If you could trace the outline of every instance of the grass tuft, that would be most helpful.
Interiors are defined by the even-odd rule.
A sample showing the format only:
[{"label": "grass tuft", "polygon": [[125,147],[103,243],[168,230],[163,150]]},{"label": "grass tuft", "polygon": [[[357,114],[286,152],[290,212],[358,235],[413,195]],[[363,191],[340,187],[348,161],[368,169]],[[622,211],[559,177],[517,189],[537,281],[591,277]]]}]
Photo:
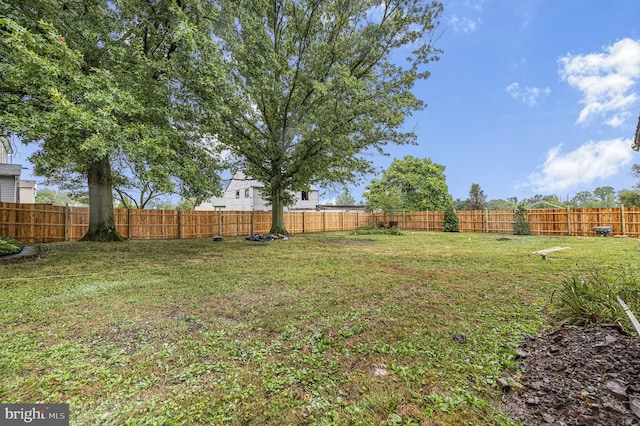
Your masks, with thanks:
[{"label": "grass tuft", "polygon": [[580,265],[573,268],[562,279],[558,288],[553,291],[551,299],[553,318],[557,321],[568,325],[585,326],[593,326],[605,323],[618,323],[629,328],[631,324],[616,297],[621,297],[633,312],[637,313],[640,306],[640,296],[638,284],[640,280],[640,273],[637,268],[629,265],[612,265],[604,266]]}]

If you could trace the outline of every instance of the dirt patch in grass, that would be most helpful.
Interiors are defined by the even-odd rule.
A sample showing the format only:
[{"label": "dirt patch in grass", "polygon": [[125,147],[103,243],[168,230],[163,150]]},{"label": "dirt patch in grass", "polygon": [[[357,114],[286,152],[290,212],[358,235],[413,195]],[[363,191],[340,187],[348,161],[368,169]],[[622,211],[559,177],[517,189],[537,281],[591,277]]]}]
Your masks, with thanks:
[{"label": "dirt patch in grass", "polygon": [[514,376],[502,402],[502,408],[514,418],[522,421],[524,425],[637,425],[640,418],[640,340],[614,327],[596,328],[562,328],[536,338],[531,335],[521,347],[522,363],[522,372]]},{"label": "dirt patch in grass", "polygon": [[329,239],[325,240],[326,243],[343,244],[370,244],[375,242],[375,240],[371,239],[348,238],[347,238],[331,238],[333,239]]}]

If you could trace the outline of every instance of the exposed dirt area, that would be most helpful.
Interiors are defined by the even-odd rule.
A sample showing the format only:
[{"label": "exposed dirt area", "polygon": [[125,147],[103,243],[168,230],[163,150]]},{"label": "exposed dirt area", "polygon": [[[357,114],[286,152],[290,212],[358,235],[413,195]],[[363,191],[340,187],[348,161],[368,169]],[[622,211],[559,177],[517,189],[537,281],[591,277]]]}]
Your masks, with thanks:
[{"label": "exposed dirt area", "polygon": [[501,407],[515,419],[520,419],[524,425],[640,425],[640,337],[630,335],[617,326],[604,326],[599,328],[562,328],[538,337],[529,336],[519,351],[521,358],[521,373],[510,380],[500,380],[505,392]]},{"label": "exposed dirt area", "polygon": [[324,241],[328,243],[345,244],[367,244],[375,242],[375,240],[371,239],[349,238],[331,238],[333,239],[328,239]]}]

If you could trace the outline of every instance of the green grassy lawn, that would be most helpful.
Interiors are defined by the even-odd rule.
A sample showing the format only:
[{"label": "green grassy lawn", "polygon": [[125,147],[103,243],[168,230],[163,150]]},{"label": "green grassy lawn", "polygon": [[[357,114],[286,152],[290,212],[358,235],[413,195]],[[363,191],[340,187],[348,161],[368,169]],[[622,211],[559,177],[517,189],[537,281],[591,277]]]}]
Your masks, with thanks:
[{"label": "green grassy lawn", "polygon": [[[297,235],[286,241],[255,243],[239,238],[114,243],[53,243],[46,258],[34,262],[0,266],[0,403],[70,403],[71,425],[162,424],[284,424],[389,425],[512,424],[497,407],[501,395],[495,379],[515,371],[515,351],[524,333],[536,333],[552,326],[548,317],[550,297],[563,275],[577,264],[627,264],[638,261],[638,240],[620,238],[528,237],[487,234],[405,232],[399,236],[336,233]],[[546,261],[531,252],[558,245],[571,249],[550,253]],[[466,343],[453,338],[464,334]]]}]

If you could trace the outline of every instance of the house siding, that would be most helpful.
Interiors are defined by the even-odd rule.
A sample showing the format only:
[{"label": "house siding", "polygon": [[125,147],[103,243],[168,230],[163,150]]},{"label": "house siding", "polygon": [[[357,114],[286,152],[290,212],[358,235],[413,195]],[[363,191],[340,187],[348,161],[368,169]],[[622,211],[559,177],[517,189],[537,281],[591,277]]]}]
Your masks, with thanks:
[{"label": "house siding", "polygon": [[14,176],[0,176],[0,202],[5,202],[16,203],[20,202],[18,189],[17,178]]},{"label": "house siding", "polygon": [[7,164],[0,164],[0,202],[11,202],[15,203],[20,202],[19,193],[19,180],[22,167],[21,165]]},{"label": "house siding", "polygon": [[308,200],[302,200],[302,192],[296,192],[295,197],[296,201],[294,205],[289,208],[289,210],[315,210],[319,203],[319,191],[315,190],[307,191],[308,196]]},{"label": "house siding", "polygon": [[[263,186],[255,180],[248,178],[240,172],[237,172],[229,183],[224,194],[226,210],[247,211],[271,211],[271,206],[264,199],[262,195]],[[308,192],[309,200],[302,200],[302,193],[298,192],[294,194],[296,202],[293,206],[285,207],[284,211],[293,210],[315,210],[319,202],[319,191],[313,188]],[[239,196],[235,197],[238,190]]]}]

